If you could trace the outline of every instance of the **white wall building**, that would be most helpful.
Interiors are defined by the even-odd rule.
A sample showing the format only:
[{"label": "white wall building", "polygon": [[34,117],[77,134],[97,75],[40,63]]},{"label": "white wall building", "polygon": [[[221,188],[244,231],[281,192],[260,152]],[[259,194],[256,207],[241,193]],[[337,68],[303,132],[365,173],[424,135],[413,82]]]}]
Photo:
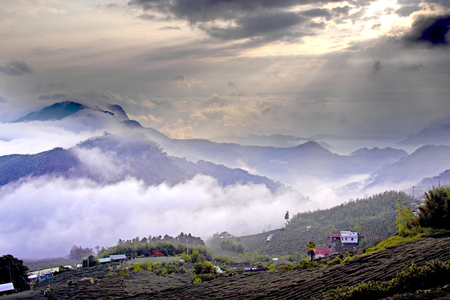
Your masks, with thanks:
[{"label": "white wall building", "polygon": [[341,243],[344,244],[358,244],[358,233],[355,231],[340,231],[341,237]]}]

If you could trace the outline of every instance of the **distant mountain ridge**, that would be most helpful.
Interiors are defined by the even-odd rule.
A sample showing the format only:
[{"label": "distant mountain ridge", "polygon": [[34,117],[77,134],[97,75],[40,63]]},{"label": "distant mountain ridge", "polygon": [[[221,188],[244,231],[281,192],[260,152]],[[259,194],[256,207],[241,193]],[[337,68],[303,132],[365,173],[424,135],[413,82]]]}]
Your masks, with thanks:
[{"label": "distant mountain ridge", "polygon": [[[178,158],[168,157],[157,144],[140,134],[128,134],[124,136],[107,134],[103,136],[90,139],[69,150],[58,148],[33,155],[10,155],[0,157],[0,186],[13,182],[30,178],[36,178],[45,175],[76,179],[77,178],[88,178],[100,183],[113,183],[125,180],[127,176],[142,180],[148,185],[158,185],[165,182],[170,185],[177,184],[193,178],[195,176],[201,174],[210,176],[216,179],[221,187],[236,184],[264,184],[273,192],[286,186],[264,177],[252,175],[242,169],[233,169],[207,162],[191,163]],[[88,163],[93,154],[97,164],[93,166]]]},{"label": "distant mountain ridge", "polygon": [[394,163],[384,166],[372,174],[373,180],[367,187],[381,185],[388,183],[395,183],[408,182],[412,185],[427,177],[433,176],[442,172],[448,169],[450,161],[450,146],[440,146],[430,145],[428,146],[424,146],[418,149],[410,155],[402,157],[401,159]]},{"label": "distant mountain ridge", "polygon": [[406,139],[399,143],[399,145],[415,146],[428,145],[450,145],[450,123],[444,124],[438,124],[427,127],[419,132],[410,136]]},{"label": "distant mountain ridge", "polygon": [[294,147],[246,146],[234,143],[220,143],[199,139],[172,139],[152,128],[146,128],[134,120],[130,120],[124,110],[118,105],[107,105],[103,110],[99,108],[93,109],[81,104],[70,102],[62,102],[47,107],[38,112],[31,113],[18,120],[48,120],[62,118],[72,115],[82,110],[92,110],[112,116],[122,125],[132,132],[137,132],[156,142],[168,155],[176,157],[184,157],[189,161],[194,163],[200,160],[226,166],[233,169],[240,168],[262,176],[266,176],[273,179],[290,184],[299,176],[311,176],[323,179],[333,179],[341,177],[373,172],[385,164],[395,162],[407,152],[390,148],[384,149],[375,148],[371,150],[363,149],[357,151],[348,156],[334,154],[314,141],[297,137],[280,135],[262,136],[251,135],[257,140],[273,140],[301,142],[307,141]]}]

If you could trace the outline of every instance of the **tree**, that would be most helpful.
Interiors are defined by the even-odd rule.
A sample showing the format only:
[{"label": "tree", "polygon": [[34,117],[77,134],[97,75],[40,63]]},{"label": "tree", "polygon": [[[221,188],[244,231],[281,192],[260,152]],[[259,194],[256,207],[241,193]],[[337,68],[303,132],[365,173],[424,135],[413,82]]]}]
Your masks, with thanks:
[{"label": "tree", "polygon": [[[84,257],[86,257],[94,254],[92,248],[84,248],[84,250],[81,246],[79,247],[78,247],[74,245],[70,251],[69,255],[67,256],[73,260],[79,261]],[[119,242],[120,244],[120,239]]]},{"label": "tree", "polygon": [[439,228],[450,229],[450,187],[446,186],[438,187],[439,188],[434,187],[424,194],[426,199],[424,205],[419,207],[419,222],[421,226],[426,227]]},{"label": "tree", "polygon": [[27,266],[23,265],[23,261],[16,258],[11,255],[5,255],[0,258],[0,284],[12,282],[15,288],[20,289],[22,284],[27,282],[27,277],[26,272],[29,270]]},{"label": "tree", "polygon": [[311,259],[312,262],[314,259],[315,252],[314,252],[316,248],[316,244],[313,242],[311,241],[310,240],[306,246],[307,250],[308,249]]},{"label": "tree", "polygon": [[84,259],[82,263],[83,267],[84,268],[88,267],[92,267],[100,263],[99,262],[93,255],[92,255],[88,255],[90,256],[86,259]]},{"label": "tree", "polygon": [[404,201],[400,199],[398,199],[396,213],[397,213],[396,226],[400,234],[407,234],[408,232],[408,223],[409,223],[415,218],[414,214],[412,210],[406,206]]}]

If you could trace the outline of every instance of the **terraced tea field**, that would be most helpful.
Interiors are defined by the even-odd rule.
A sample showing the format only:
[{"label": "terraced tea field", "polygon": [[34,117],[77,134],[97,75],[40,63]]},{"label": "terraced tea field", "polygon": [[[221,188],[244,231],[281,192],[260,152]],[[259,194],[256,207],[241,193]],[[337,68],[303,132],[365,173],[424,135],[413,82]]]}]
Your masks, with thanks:
[{"label": "terraced tea field", "polygon": [[344,264],[324,268],[308,270],[284,271],[255,273],[229,278],[216,279],[208,282],[174,288],[155,293],[148,293],[127,297],[126,299],[252,299],[307,299],[320,298],[323,292],[344,285],[351,285],[374,280],[389,280],[405,267],[415,263],[420,266],[431,260],[436,259],[443,261],[450,261],[450,238],[440,239],[427,238],[394,246],[382,251],[358,258]]}]

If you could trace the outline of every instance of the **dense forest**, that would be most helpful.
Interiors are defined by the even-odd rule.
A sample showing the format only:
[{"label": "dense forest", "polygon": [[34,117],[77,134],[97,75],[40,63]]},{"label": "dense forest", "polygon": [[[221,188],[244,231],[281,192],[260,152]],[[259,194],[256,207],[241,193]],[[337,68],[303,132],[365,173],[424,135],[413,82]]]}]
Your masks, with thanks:
[{"label": "dense forest", "polygon": [[195,237],[190,234],[184,234],[182,231],[177,237],[173,237],[166,234],[163,238],[161,235],[154,237],[151,236],[140,239],[137,237],[131,240],[122,241],[120,238],[116,246],[107,249],[103,248],[99,250],[98,257],[100,258],[115,254],[125,254],[128,258],[133,258],[141,256],[172,256],[181,254],[186,252],[188,248],[190,252],[197,251],[206,256],[210,256],[209,251],[204,242],[200,237]]},{"label": "dense forest", "polygon": [[395,212],[398,199],[402,200],[409,206],[418,200],[403,192],[389,191],[361,199],[351,200],[338,206],[328,209],[309,212],[299,213],[293,216],[286,228],[289,229],[296,229],[308,226],[318,226],[324,228],[333,233],[342,230],[349,230],[358,229],[361,224],[376,220],[380,220]]}]

